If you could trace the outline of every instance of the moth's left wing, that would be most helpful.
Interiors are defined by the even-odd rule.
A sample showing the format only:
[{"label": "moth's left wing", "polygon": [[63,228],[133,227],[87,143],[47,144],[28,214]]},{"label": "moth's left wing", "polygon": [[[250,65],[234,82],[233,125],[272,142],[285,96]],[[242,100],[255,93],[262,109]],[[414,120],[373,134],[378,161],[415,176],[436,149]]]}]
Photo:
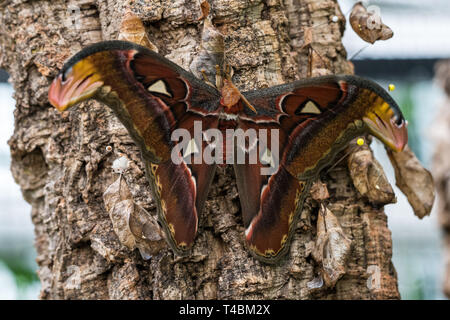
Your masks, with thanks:
[{"label": "moth's left wing", "polygon": [[186,160],[175,164],[173,159],[191,157],[174,150],[177,143],[172,140],[172,136],[179,130],[193,135],[194,121],[199,121],[204,129],[217,128],[220,95],[218,91],[157,53],[130,42],[122,41],[107,41],[95,44],[82,50],[68,61],[53,82],[49,91],[49,100],[60,112],[86,99],[94,98],[108,105],[116,114],[140,149],[147,166],[148,176],[152,185],[160,219],[167,233],[168,241],[175,251],[182,254],[192,245],[197,229],[198,215],[202,209],[214,171],[214,165],[189,164]]},{"label": "moth's left wing", "polygon": [[[237,183],[241,200],[246,233],[246,240],[254,255],[267,262],[275,262],[287,251],[293,228],[312,183],[322,168],[330,164],[337,153],[345,147],[349,140],[365,132],[370,132],[394,150],[401,150],[407,142],[406,124],[398,107],[386,91],[373,82],[354,76],[328,76],[304,80],[267,89],[245,93],[246,98],[256,108],[257,114],[248,109],[240,118],[239,127],[268,130],[270,136],[276,135],[277,139],[266,138],[267,142],[260,144],[259,156],[257,164],[235,165]],[[274,164],[276,168],[268,176],[262,177],[259,169],[266,167],[268,163]]]},{"label": "moth's left wing", "polygon": [[174,143],[170,138],[173,131],[180,128],[180,124],[190,113],[203,116],[216,114],[219,107],[220,94],[216,89],[197,79],[193,75],[157,53],[136,44],[124,41],[105,41],[87,47],[71,58],[65,65],[50,87],[48,98],[51,104],[61,111],[89,98],[94,98],[103,102],[110,107],[125,126],[142,151],[144,158],[154,163],[169,160]]}]

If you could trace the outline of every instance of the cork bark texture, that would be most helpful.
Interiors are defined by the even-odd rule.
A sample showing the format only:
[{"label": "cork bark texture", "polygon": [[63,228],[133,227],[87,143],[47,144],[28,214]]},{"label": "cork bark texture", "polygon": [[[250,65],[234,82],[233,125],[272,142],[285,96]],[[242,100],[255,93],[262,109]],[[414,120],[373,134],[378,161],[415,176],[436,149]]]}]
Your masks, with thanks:
[{"label": "cork bark texture", "polygon": [[[351,242],[349,255],[342,267],[344,272],[332,287],[320,282],[320,266],[311,253],[317,238],[317,217],[320,206],[309,198],[297,226],[288,257],[276,266],[266,265],[252,258],[244,246],[244,230],[233,170],[229,167],[219,168],[214,179],[204,211],[200,217],[198,234],[192,254],[182,258],[178,257],[166,246],[149,260],[144,262],[137,250],[130,250],[119,242],[101,195],[118,177],[111,168],[112,162],[122,154],[130,160],[130,168],[123,176],[136,203],[155,215],[155,210],[139,151],[124,128],[108,108],[91,100],[67,112],[59,113],[46,101],[50,83],[66,59],[90,43],[117,38],[121,19],[126,10],[132,10],[143,22],[150,39],[164,56],[187,69],[198,52],[202,22],[197,19],[201,16],[200,2],[196,0],[161,1],[157,0],[125,1],[121,0],[17,1],[7,0],[0,3],[0,66],[8,71],[15,90],[16,105],[14,134],[9,141],[12,157],[11,170],[26,199],[32,206],[31,218],[35,226],[38,272],[42,284],[41,299],[394,299],[399,298],[396,272],[391,262],[392,241],[382,203],[374,204],[355,188],[347,161],[342,161],[321,178],[330,193],[329,208],[337,219],[344,236]],[[341,42],[345,19],[335,0],[211,0],[212,23],[225,35],[226,55],[235,72],[235,84],[242,90],[267,87],[311,76],[336,73],[352,73],[352,65],[346,61],[346,52]],[[363,161],[370,168],[371,151],[367,147]],[[336,23],[331,20],[333,16],[340,18]]]},{"label": "cork bark texture", "polygon": [[436,79],[443,89],[446,94],[444,101],[442,101],[439,107],[438,116],[435,120],[435,124],[431,132],[435,145],[435,151],[433,155],[433,160],[432,169],[437,191],[438,217],[443,233],[444,254],[445,264],[443,277],[444,282],[442,286],[445,294],[450,298],[450,159],[450,74],[450,60],[445,60],[436,63]]}]

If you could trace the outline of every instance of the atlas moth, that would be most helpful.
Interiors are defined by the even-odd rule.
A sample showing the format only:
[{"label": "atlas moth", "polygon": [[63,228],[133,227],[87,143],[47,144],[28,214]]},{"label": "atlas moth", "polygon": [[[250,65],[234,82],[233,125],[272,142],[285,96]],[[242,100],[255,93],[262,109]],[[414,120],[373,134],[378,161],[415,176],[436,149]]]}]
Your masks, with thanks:
[{"label": "atlas moth", "polygon": [[[173,161],[173,150],[179,144],[203,152],[219,146],[217,142],[194,137],[195,122],[200,122],[204,131],[215,132],[217,136],[226,137],[227,129],[240,129],[244,132],[265,130],[269,135],[255,163],[233,163],[241,206],[245,241],[251,254],[265,263],[276,263],[287,253],[297,221],[312,184],[316,180],[322,169],[330,165],[352,139],[370,132],[393,151],[402,151],[407,142],[407,131],[405,121],[399,108],[388,92],[372,81],[351,75],[338,75],[310,78],[259,90],[241,92],[233,83],[231,69],[218,52],[222,47],[219,33],[211,32],[213,38],[204,37],[203,61],[224,62],[223,68],[216,68],[216,77],[202,76],[197,77],[149,48],[127,41],[105,41],[88,46],[71,58],[64,66],[51,85],[48,96],[51,104],[61,112],[92,97],[108,106],[123,124],[141,151],[153,197],[157,207],[159,222],[163,228],[166,240],[176,254],[187,255],[194,244],[198,228],[198,223],[218,163],[195,162],[196,152],[175,152],[178,161]],[[113,170],[122,174],[128,167],[128,160],[124,156],[114,161]],[[194,138],[188,141],[172,140],[174,131],[184,129]],[[225,158],[234,159],[234,149],[226,141],[222,144]],[[274,163],[278,164],[270,175],[261,175],[261,169]],[[211,28],[211,21],[206,19],[205,27]],[[273,129],[280,133],[272,139]]]}]

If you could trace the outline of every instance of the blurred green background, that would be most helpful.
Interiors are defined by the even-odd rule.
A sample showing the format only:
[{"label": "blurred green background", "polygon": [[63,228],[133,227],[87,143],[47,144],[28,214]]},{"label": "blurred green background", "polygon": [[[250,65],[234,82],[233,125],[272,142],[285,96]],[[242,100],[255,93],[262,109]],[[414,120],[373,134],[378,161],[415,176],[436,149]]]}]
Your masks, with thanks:
[{"label": "blurred green background", "polygon": [[[366,1],[368,6],[373,5],[379,8],[383,22],[393,29],[394,37],[390,40],[369,45],[363,41],[347,26],[343,41],[348,53],[355,65],[355,73],[373,79],[386,88],[391,83],[395,84],[396,90],[391,93],[399,104],[409,123],[409,144],[424,165],[430,169],[433,150],[433,143],[429,135],[429,131],[444,95],[440,88],[433,82],[433,67],[436,61],[450,57],[450,40],[448,34],[450,27],[450,0],[401,0],[385,1]],[[13,131],[13,116],[14,104],[12,87],[5,81],[7,76],[4,72],[0,74],[0,192],[0,299],[38,299],[40,284],[37,276],[36,253],[33,246],[34,237],[30,206],[23,200],[19,189],[13,180],[9,170],[10,158],[7,142]],[[395,187],[398,203],[393,205],[386,206],[389,226],[392,232],[393,244],[393,262],[398,274],[400,291],[402,299],[445,299],[442,293],[441,286],[444,269],[444,261],[440,231],[437,221],[437,213],[434,209],[430,217],[420,220],[414,216],[412,210],[403,194]],[[395,186],[394,173],[383,147],[378,141],[374,140],[373,146],[377,159],[381,162],[392,185]],[[338,2],[347,18],[352,6],[356,1],[342,0]]]}]

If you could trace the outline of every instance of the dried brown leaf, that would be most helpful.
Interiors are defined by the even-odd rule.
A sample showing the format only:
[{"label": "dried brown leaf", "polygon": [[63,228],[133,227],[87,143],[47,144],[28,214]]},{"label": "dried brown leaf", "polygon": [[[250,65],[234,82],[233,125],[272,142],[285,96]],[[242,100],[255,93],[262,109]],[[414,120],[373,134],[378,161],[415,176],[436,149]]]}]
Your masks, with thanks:
[{"label": "dried brown leaf", "polygon": [[133,42],[156,52],[158,52],[158,48],[150,41],[148,37],[144,26],[142,22],[134,13],[130,11],[126,11],[122,20],[118,36],[118,40],[123,40]]},{"label": "dried brown leaf", "polygon": [[312,199],[319,201],[324,200],[329,198],[329,193],[327,187],[328,186],[320,181],[315,181],[311,187],[310,192]]},{"label": "dried brown leaf", "polygon": [[120,177],[106,189],[103,195],[104,203],[113,224],[113,228],[121,243],[132,250],[135,246],[135,241],[134,237],[131,233],[128,223],[129,218],[133,209],[133,205],[132,196],[126,184],[127,183],[122,183],[122,178]]},{"label": "dried brown leaf", "polygon": [[414,211],[415,215],[421,219],[430,214],[435,198],[435,190],[433,178],[430,172],[422,166],[412,150],[407,145],[403,151],[399,152],[395,152],[388,150],[388,154],[395,171],[396,184],[399,188],[406,196]]},{"label": "dried brown leaf", "polygon": [[355,151],[351,153],[348,159],[348,167],[354,185],[361,195],[367,198],[371,203],[378,204],[387,204],[396,202],[396,198],[392,187],[387,179],[382,167],[374,157],[367,145],[363,145],[354,149]]},{"label": "dried brown leaf", "polygon": [[353,29],[359,36],[363,40],[372,44],[379,40],[386,40],[392,38],[393,32],[388,26],[382,23],[381,18],[378,13],[374,11],[370,11],[365,8],[361,2],[357,2],[353,7],[350,16],[350,23]]},{"label": "dried brown leaf", "polygon": [[327,287],[334,287],[336,283],[346,272],[346,264],[351,248],[351,241],[344,233],[335,215],[326,207],[323,204],[318,215],[317,226],[317,239],[312,254],[315,261],[322,265],[321,271],[323,279]]},{"label": "dried brown leaf", "polygon": [[198,78],[205,80],[209,84],[218,88],[221,88],[222,79],[220,74],[217,73],[216,65],[221,67],[225,65],[225,52],[224,37],[213,24],[210,18],[208,17],[204,19],[201,40],[200,49],[197,55],[193,60],[189,67],[192,73]]},{"label": "dried brown leaf", "polygon": [[124,179],[120,176],[116,181],[109,186],[103,195],[103,199],[113,225],[113,229],[122,244],[131,250],[138,248],[143,258],[147,260],[166,246],[162,232],[154,217],[149,214],[146,210],[134,203],[131,193]]},{"label": "dried brown leaf", "polygon": [[304,34],[303,39],[304,37],[304,42],[301,48],[299,49],[301,50],[306,47],[312,44],[313,38],[313,34],[312,32],[313,28],[311,27],[305,27],[304,30]]}]

